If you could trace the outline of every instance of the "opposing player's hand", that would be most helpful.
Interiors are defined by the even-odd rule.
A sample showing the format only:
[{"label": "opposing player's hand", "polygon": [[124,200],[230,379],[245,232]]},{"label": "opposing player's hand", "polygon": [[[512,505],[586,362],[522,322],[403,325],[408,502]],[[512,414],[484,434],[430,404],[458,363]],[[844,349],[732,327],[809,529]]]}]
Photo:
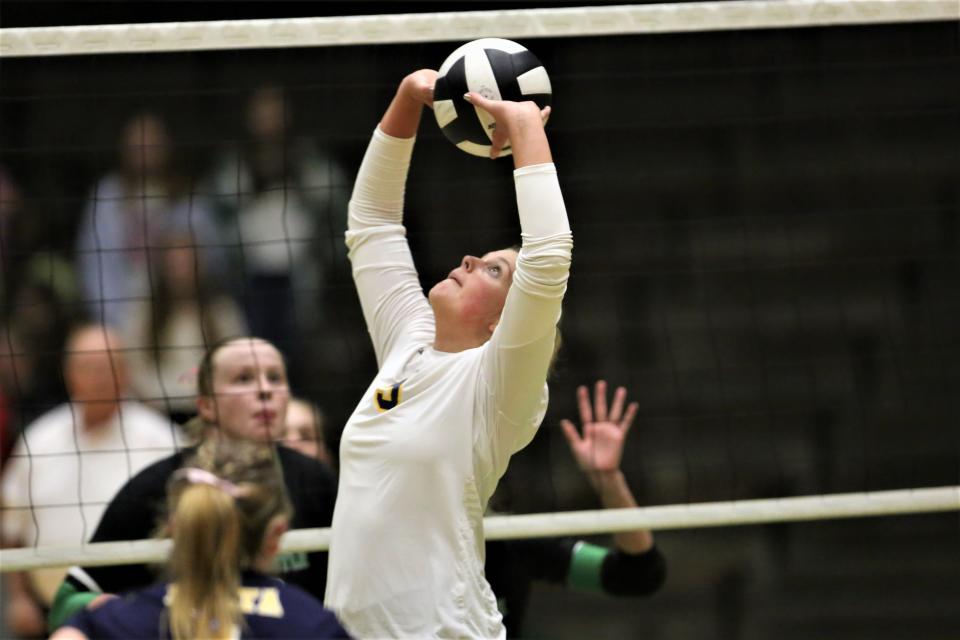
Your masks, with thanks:
[{"label": "opposing player's hand", "polygon": [[421,105],[432,108],[433,104],[433,100],[434,88],[438,74],[434,69],[420,69],[406,76],[401,83],[399,92],[407,98]]},{"label": "opposing player's hand", "polygon": [[612,404],[608,410],[606,381],[596,381],[592,406],[587,386],[580,386],[577,391],[577,397],[582,429],[582,435],[570,420],[562,419],[560,424],[575,459],[582,470],[590,476],[619,471],[626,436],[632,425],[638,409],[638,404],[632,401],[624,410],[627,394],[625,387],[618,387],[614,394]]},{"label": "opposing player's hand", "polygon": [[521,138],[532,132],[542,132],[543,126],[549,117],[551,109],[548,105],[542,110],[532,101],[517,102],[502,100],[490,100],[475,92],[466,93],[464,98],[473,105],[486,111],[494,118],[495,124],[494,132],[491,142],[491,158],[496,158],[508,142],[516,143]]}]

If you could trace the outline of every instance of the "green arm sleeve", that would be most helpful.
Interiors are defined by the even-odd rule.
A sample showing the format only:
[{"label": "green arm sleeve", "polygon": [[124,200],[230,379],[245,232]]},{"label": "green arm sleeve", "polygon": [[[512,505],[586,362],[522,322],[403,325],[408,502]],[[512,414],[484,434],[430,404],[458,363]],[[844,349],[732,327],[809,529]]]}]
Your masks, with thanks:
[{"label": "green arm sleeve", "polygon": [[58,590],[52,603],[48,617],[48,627],[51,632],[64,624],[73,614],[82,609],[100,594],[88,591],[81,591],[68,581],[64,581]]},{"label": "green arm sleeve", "polygon": [[601,593],[603,589],[601,583],[601,570],[604,560],[609,553],[609,549],[584,542],[579,540],[573,547],[571,560],[566,582],[569,587],[576,589]]}]

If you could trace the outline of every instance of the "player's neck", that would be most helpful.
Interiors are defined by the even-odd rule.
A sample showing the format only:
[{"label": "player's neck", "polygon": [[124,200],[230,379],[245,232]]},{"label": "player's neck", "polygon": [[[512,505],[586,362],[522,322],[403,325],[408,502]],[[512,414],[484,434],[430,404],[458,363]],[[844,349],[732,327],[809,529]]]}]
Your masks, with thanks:
[{"label": "player's neck", "polygon": [[482,327],[477,327],[476,331],[472,331],[461,322],[445,322],[440,317],[436,317],[436,327],[433,348],[438,352],[455,353],[479,347],[486,343],[490,339],[491,333]]},{"label": "player's neck", "polygon": [[458,335],[443,335],[438,331],[433,344],[433,348],[438,352],[451,353],[456,353],[482,346],[488,340],[470,336]]}]

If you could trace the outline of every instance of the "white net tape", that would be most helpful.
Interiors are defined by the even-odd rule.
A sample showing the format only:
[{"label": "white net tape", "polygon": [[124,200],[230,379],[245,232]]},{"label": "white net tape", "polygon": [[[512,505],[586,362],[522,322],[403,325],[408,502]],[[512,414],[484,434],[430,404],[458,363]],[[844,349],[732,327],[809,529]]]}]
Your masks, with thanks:
[{"label": "white net tape", "polygon": [[[592,534],[600,532],[617,532],[645,528],[656,531],[780,522],[939,512],[960,510],[960,486],[828,495],[676,505],[630,509],[587,511],[489,517],[484,520],[485,537],[490,540]],[[78,565],[91,566],[144,562],[162,562],[170,550],[170,540],[145,540],[130,542],[98,543],[79,547],[52,547],[30,548],[2,551],[1,572],[28,570],[45,567]],[[329,543],[329,528],[291,531],[283,537],[282,551],[327,550]]]},{"label": "white net tape", "polygon": [[510,38],[560,37],[798,27],[960,20],[960,3],[955,0],[737,0],[726,2],[703,2],[595,7],[406,14],[317,18],[223,21],[36,28],[0,29],[0,57],[53,56],[111,53],[157,52],[456,41],[492,36]]}]

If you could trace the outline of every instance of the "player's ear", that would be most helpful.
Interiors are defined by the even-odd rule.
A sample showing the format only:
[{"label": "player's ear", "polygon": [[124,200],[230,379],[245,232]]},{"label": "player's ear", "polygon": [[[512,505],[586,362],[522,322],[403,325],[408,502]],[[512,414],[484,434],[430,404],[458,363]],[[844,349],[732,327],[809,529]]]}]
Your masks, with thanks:
[{"label": "player's ear", "polygon": [[277,516],[271,520],[266,529],[261,550],[262,555],[269,557],[273,557],[279,552],[280,544],[283,535],[289,528],[289,519],[284,516]]},{"label": "player's ear", "polygon": [[213,396],[200,395],[197,399],[197,406],[199,415],[206,423],[211,424],[217,423],[216,401]]}]

